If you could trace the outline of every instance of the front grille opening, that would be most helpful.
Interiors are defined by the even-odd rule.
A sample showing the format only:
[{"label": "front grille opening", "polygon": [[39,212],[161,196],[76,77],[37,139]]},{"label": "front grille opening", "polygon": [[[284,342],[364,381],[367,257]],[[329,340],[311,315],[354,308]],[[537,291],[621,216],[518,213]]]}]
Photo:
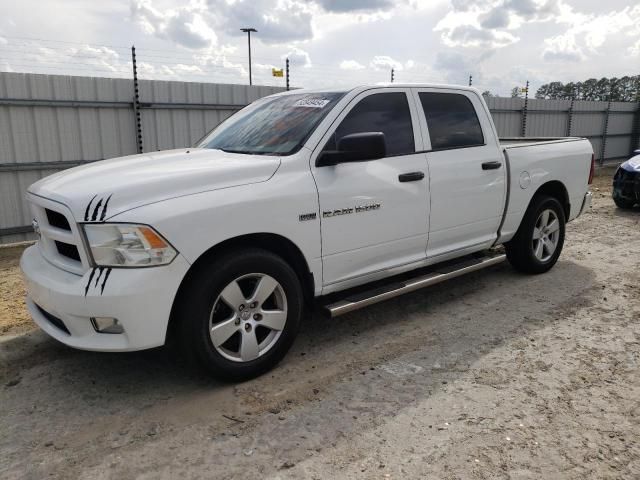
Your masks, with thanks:
[{"label": "front grille opening", "polygon": [[49,209],[45,209],[49,225],[64,230],[71,231],[70,225],[66,217],[62,214],[58,212]]},{"label": "front grille opening", "polygon": [[58,318],[49,313],[36,304],[36,306],[41,314],[55,327],[69,335],[71,335],[70,332],[62,321]]},{"label": "front grille opening", "polygon": [[79,262],[81,261],[80,257],[79,252],[76,246],[74,245],[59,241],[55,241],[56,247],[60,255],[70,258]]}]

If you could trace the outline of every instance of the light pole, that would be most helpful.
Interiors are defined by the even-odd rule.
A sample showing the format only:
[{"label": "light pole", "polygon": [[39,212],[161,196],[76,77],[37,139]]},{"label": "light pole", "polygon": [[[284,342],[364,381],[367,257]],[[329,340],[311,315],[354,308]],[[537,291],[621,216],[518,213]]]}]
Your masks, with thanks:
[{"label": "light pole", "polygon": [[249,69],[249,84],[252,85],[252,72],[251,51],[251,32],[257,33],[257,30],[254,28],[241,28],[240,30],[243,32],[247,33],[248,37],[248,47]]}]

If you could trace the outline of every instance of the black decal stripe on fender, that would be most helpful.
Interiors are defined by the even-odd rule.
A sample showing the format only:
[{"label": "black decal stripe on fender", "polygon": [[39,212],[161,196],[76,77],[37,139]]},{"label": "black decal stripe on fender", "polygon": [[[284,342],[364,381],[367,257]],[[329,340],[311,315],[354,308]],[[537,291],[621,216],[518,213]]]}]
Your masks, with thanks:
[{"label": "black decal stripe on fender", "polygon": [[101,198],[96,205],[93,212],[91,219],[91,221],[95,221],[97,218],[99,209],[103,202],[103,198]]},{"label": "black decal stripe on fender", "polygon": [[90,275],[87,283],[85,289],[85,297],[86,297],[92,280],[94,276],[97,269],[98,268],[93,268]]},{"label": "black decal stripe on fender", "polygon": [[104,221],[105,217],[106,217],[107,209],[109,202],[113,194],[110,194],[107,198],[104,205],[99,221]]},{"label": "black decal stripe on fender", "polygon": [[91,205],[94,200],[97,196],[97,194],[93,196],[87,206],[85,212],[84,220],[87,221],[89,220],[89,214]]},{"label": "black decal stripe on fender", "polygon": [[101,295],[103,294],[106,283],[109,276],[112,270],[112,268],[108,268],[105,274],[101,287]]},{"label": "black decal stripe on fender", "polygon": [[97,276],[94,284],[94,288],[96,288],[98,284],[103,272],[105,268],[106,267],[99,267],[99,272],[98,276]]}]

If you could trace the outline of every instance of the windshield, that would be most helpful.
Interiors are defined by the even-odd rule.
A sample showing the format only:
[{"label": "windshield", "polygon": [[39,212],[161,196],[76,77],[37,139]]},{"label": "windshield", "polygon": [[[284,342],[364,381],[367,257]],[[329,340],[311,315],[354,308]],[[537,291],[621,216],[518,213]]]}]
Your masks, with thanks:
[{"label": "windshield", "polygon": [[260,100],[241,110],[211,132],[198,146],[202,148],[218,149],[228,152],[248,154],[277,155],[289,155],[299,150],[317,125],[335,105],[345,92],[324,92],[286,95]]}]

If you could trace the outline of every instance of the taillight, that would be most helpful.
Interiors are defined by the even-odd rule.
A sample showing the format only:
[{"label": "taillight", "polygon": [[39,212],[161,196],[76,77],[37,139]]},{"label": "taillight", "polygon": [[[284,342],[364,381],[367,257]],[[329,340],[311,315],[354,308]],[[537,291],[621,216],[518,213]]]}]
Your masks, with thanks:
[{"label": "taillight", "polygon": [[590,170],[588,181],[588,184],[591,185],[593,181],[594,174],[595,168],[595,154],[592,154]]}]

